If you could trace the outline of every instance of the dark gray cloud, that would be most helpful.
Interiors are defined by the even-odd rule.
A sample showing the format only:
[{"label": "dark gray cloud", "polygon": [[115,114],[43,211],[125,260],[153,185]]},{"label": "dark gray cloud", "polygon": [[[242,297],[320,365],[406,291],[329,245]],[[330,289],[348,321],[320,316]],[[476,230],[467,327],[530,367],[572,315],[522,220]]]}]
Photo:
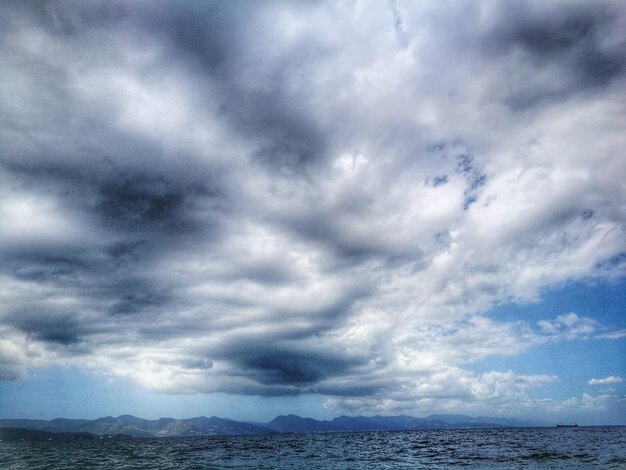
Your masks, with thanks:
[{"label": "dark gray cloud", "polygon": [[623,6],[613,2],[575,2],[539,4],[522,2],[515,5],[501,3],[495,29],[485,38],[486,53],[507,54],[521,53],[538,75],[548,72],[555,80],[543,81],[530,80],[527,86],[512,93],[507,100],[512,107],[519,109],[549,101],[565,98],[574,93],[601,88],[624,75],[626,71],[626,45],[620,31],[623,27],[620,21]]},{"label": "dark gray cloud", "polygon": [[182,187],[172,184],[163,177],[152,178],[141,175],[137,177],[120,177],[104,183],[98,188],[95,212],[101,216],[104,222],[122,231],[136,232],[137,231],[168,235],[174,234],[178,235],[188,233],[199,229],[199,224],[193,220],[194,211],[193,202],[200,196],[207,195],[208,189],[200,186]]},{"label": "dark gray cloud", "polygon": [[[246,54],[246,41],[263,41],[266,33],[257,26],[254,21],[262,5],[257,3],[232,2],[228,4],[221,2],[173,2],[165,9],[146,3],[149,14],[136,12],[136,21],[153,34],[156,30],[165,37],[173,59],[177,60],[182,53],[186,60],[185,66],[197,71],[201,82],[209,80],[219,88],[220,100],[216,107],[221,117],[235,126],[242,135],[254,137],[259,141],[258,148],[253,154],[255,160],[289,176],[301,176],[306,167],[325,157],[325,136],[317,123],[304,113],[301,95],[288,93],[290,77],[289,70],[305,68],[310,60],[323,52],[305,44],[299,45],[283,53],[278,64],[268,70],[262,59]],[[267,76],[262,76],[254,71],[257,67]]]},{"label": "dark gray cloud", "polygon": [[236,364],[253,377],[257,381],[265,385],[304,386],[309,386],[322,380],[348,372],[353,367],[363,361],[355,358],[341,357],[335,353],[310,351],[304,352],[286,348],[272,348],[265,347],[241,352],[237,355]]},{"label": "dark gray cloud", "polygon": [[7,324],[13,326],[38,340],[51,343],[57,343],[65,346],[74,344],[78,342],[80,337],[80,321],[70,312],[50,312],[48,309],[37,308],[28,311],[16,312],[13,316],[4,317],[3,320]]}]

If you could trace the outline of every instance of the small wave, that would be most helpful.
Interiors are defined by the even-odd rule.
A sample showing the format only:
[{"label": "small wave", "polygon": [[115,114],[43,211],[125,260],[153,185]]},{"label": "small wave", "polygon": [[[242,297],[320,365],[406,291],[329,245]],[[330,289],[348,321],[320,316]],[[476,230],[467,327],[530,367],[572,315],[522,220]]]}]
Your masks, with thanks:
[{"label": "small wave", "polygon": [[572,457],[568,455],[554,452],[537,452],[526,455],[522,458],[536,460],[570,460]]}]

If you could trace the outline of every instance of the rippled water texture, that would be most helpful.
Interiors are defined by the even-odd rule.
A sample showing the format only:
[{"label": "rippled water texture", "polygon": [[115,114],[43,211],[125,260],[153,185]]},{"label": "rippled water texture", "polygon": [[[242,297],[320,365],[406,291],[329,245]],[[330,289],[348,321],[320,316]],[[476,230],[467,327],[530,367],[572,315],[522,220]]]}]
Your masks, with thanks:
[{"label": "rippled water texture", "polygon": [[427,468],[431,469],[463,467],[476,468],[626,468],[626,427],[560,428],[478,430],[442,430],[395,432],[269,435],[259,436],[178,438],[119,440],[100,439],[89,441],[0,443],[0,469],[19,469],[30,468],[51,469],[100,468],[150,469],[263,468],[294,469],[327,468],[333,469],[376,468]]}]

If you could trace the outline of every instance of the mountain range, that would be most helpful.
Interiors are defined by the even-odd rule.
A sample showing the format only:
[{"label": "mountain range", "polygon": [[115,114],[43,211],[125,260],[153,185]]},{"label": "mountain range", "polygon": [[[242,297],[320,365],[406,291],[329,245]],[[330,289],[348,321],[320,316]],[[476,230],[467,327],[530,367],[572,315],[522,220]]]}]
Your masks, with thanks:
[{"label": "mountain range", "polygon": [[402,415],[398,416],[358,416],[354,417],[342,416],[322,421],[290,414],[279,416],[267,423],[251,423],[215,417],[200,417],[185,419],[163,418],[155,420],[147,420],[128,415],[116,417],[104,417],[93,420],[57,418],[50,420],[12,419],[0,419],[0,428],[24,429],[49,433],[84,433],[97,436],[110,436],[121,435],[139,438],[161,437],[251,435],[274,433],[347,432],[440,429],[526,427],[553,426],[548,422],[479,416],[473,417],[462,415],[433,415],[423,418]]}]

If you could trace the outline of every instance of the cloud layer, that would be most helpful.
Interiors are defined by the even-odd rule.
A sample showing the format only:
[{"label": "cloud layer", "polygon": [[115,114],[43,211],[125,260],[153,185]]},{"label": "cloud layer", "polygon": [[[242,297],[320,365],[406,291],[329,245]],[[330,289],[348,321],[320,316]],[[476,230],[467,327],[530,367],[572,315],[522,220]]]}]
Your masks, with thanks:
[{"label": "cloud layer", "polygon": [[626,247],[624,100],[626,11],[620,2],[525,2],[385,4],[256,2],[60,2],[46,3],[9,2],[0,24],[0,119],[0,283],[0,379],[22,378],[28,366],[58,363],[95,368],[128,377],[149,388],[171,393],[224,392],[270,395],[321,393],[344,408],[391,409],[406,403],[508,403],[526,397],[526,390],[557,379],[547,375],[525,376],[509,371],[474,374],[465,366],[488,356],[516,354],[539,344],[613,334],[583,313],[548,312],[541,322],[491,318],[484,314],[497,303],[537,301],[543,289],[572,279],[623,277]]}]

